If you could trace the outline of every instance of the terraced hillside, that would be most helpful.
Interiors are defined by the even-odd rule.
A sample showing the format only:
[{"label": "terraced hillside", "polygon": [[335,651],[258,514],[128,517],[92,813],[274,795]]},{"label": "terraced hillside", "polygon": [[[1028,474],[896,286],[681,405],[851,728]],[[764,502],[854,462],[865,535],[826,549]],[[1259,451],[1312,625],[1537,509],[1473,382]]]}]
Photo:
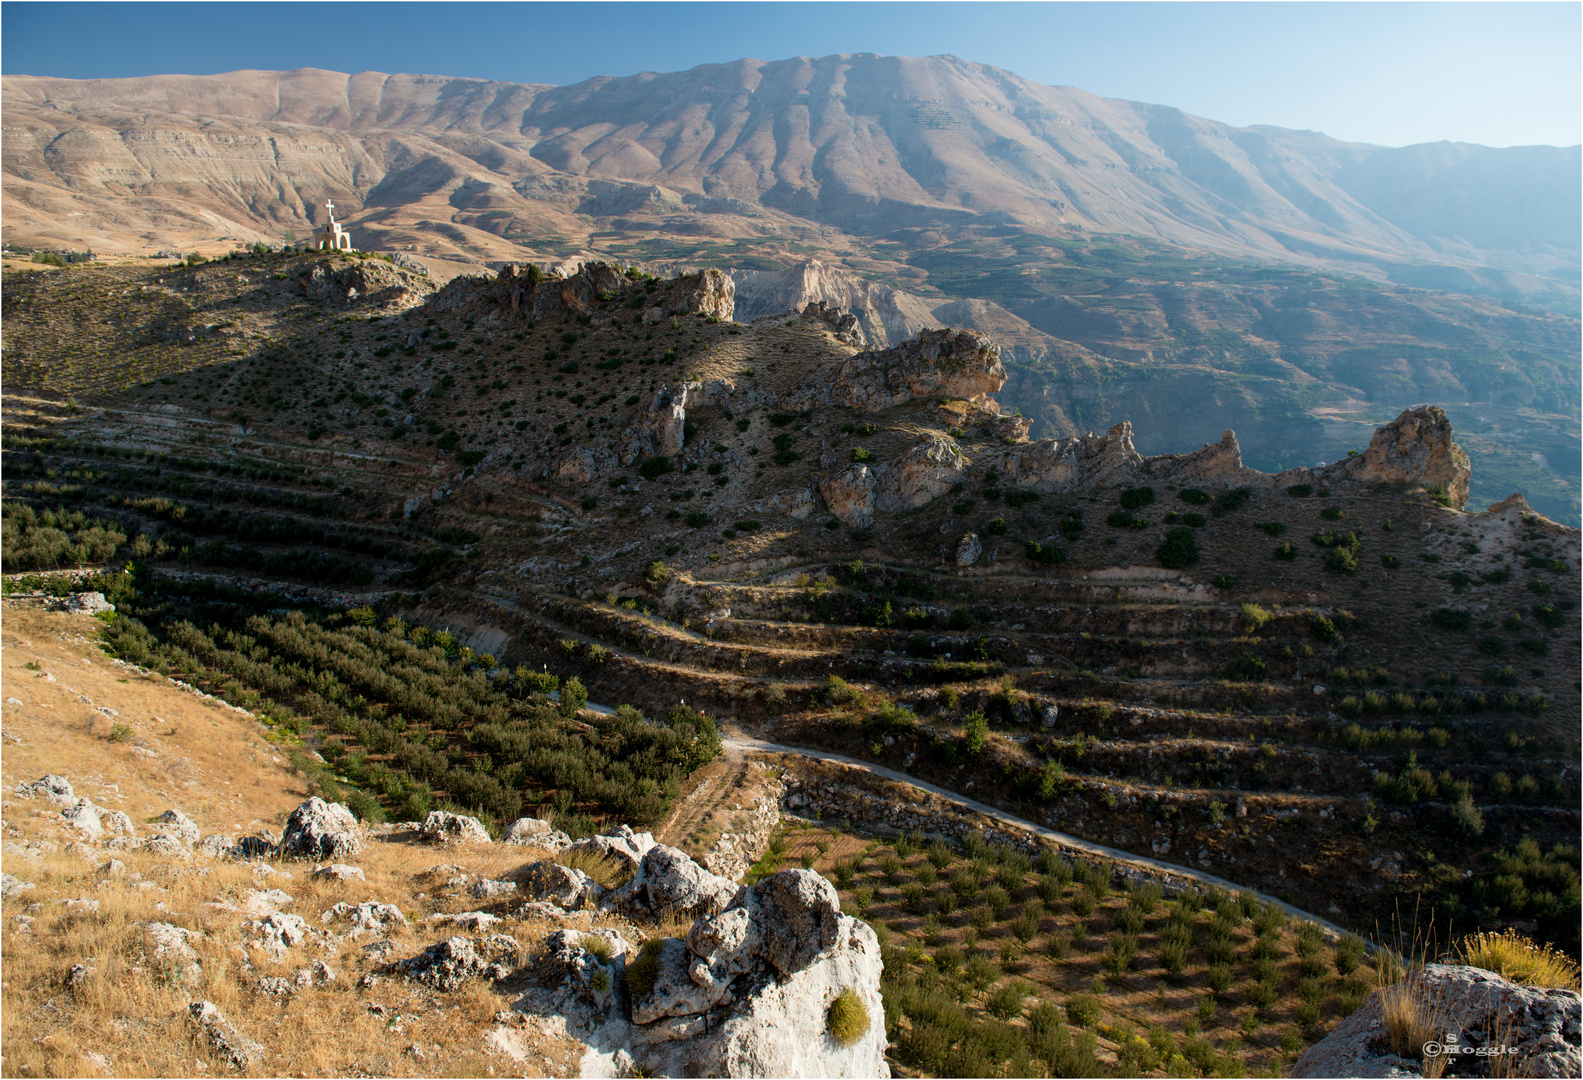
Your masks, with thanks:
[{"label": "terraced hillside", "polygon": [[[1104,435],[1029,442],[1027,420],[1003,414],[994,397],[1005,377],[992,342],[971,332],[927,336],[879,354],[860,354],[823,318],[789,315],[732,323],[729,281],[714,273],[670,282],[599,266],[568,279],[509,274],[433,287],[385,262],[260,256],[179,269],[80,268],[5,277],[7,571],[49,571],[81,560],[50,533],[120,532],[117,559],[132,561],[146,649],[226,692],[284,704],[306,738],[357,764],[340,775],[395,813],[416,790],[393,748],[368,743],[397,711],[369,689],[347,689],[345,724],[300,705],[324,664],[309,660],[275,678],[176,641],[183,620],[217,642],[273,608],[296,605],[337,635],[352,623],[440,649],[479,706],[442,728],[403,713],[404,739],[450,757],[424,784],[436,803],[486,806],[443,779],[452,768],[499,779],[513,752],[483,725],[503,722],[585,741],[614,734],[538,712],[550,687],[636,708],[685,734],[701,709],[726,729],[881,763],[1075,835],[1221,875],[1368,934],[1420,899],[1457,930],[1512,924],[1577,950],[1578,534],[1512,501],[1465,513],[1466,467],[1436,409],[1405,413],[1356,458],[1270,477],[1242,468],[1234,437],[1187,455],[1139,458],[1124,424]],[[592,827],[616,811],[593,787],[545,768],[509,775],[510,794]],[[165,306],[135,307],[146,289],[187,305],[191,346],[154,334],[173,320]],[[224,349],[202,344],[217,312],[238,312],[238,337]],[[680,789],[653,771],[656,822]]]}]

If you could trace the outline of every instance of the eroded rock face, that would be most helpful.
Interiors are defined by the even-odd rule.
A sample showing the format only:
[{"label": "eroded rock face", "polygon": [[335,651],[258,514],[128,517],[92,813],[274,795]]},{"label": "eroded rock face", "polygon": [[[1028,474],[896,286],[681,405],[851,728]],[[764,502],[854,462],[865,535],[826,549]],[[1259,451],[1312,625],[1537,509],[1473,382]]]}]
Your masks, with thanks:
[{"label": "eroded rock face", "polygon": [[953,485],[960,480],[967,465],[965,457],[954,439],[939,435],[905,452],[883,468],[874,496],[874,508],[883,511],[901,511],[923,506],[951,490]]},{"label": "eroded rock face", "polygon": [[[654,1039],[642,1063],[665,1075],[760,1076],[887,1076],[883,1008],[878,988],[882,967],[877,939],[869,925],[841,914],[835,888],[814,871],[787,870],[740,891],[721,913],[697,920],[684,942],[672,939],[662,944],[654,991],[633,1003],[632,1019],[643,1037]],[[846,989],[855,992],[869,1018],[867,1028],[851,1046],[841,1046],[827,1031],[829,1005]],[[708,1011],[708,1026],[696,1023]]]},{"label": "eroded rock face", "polygon": [[975,331],[946,328],[921,330],[917,337],[885,350],[860,353],[842,366],[835,387],[836,399],[852,407],[873,410],[899,405],[915,397],[938,394],[959,398],[976,398],[999,391],[1007,379],[998,346],[986,336]]},{"label": "eroded rock face", "polygon": [[357,854],[363,847],[362,829],[345,805],[327,803],[314,796],[299,806],[288,819],[279,847],[281,854],[318,860],[338,860]]},{"label": "eroded rock face", "polygon": [[[1458,1046],[1476,1049],[1505,1045],[1518,1050],[1505,1075],[1544,1077],[1574,1077],[1582,1075],[1583,1000],[1577,991],[1520,986],[1483,969],[1454,965],[1431,964],[1408,977],[1408,992],[1444,1012],[1447,1030]],[[1424,1074],[1421,1062],[1393,1055],[1382,1039],[1382,994],[1392,990],[1374,990],[1365,1004],[1299,1058],[1292,1070],[1292,1077],[1416,1077]],[[1460,1055],[1482,1062],[1477,1055]],[[1509,1020],[1510,1032],[1501,1030]]]},{"label": "eroded rock face", "polygon": [[875,500],[876,477],[867,465],[856,464],[820,483],[817,488],[831,514],[849,527],[862,527],[872,523]]},{"label": "eroded rock face", "polygon": [[1339,462],[1333,467],[1359,480],[1374,482],[1404,482],[1427,487],[1443,487],[1456,508],[1462,508],[1467,500],[1471,469],[1467,455],[1452,439],[1452,427],[1443,410],[1435,405],[1406,410],[1389,424],[1376,430],[1369,447],[1362,455]]},{"label": "eroded rock face", "polygon": [[1144,461],[1133,446],[1131,423],[1123,420],[1103,436],[1088,435],[1029,443],[1006,455],[1004,471],[1008,480],[1021,487],[1048,492],[1107,486],[1129,482]]},{"label": "eroded rock face", "polygon": [[624,310],[637,297],[649,312],[658,313],[650,322],[664,317],[694,314],[730,319],[735,309],[735,287],[730,277],[713,269],[654,284],[640,275],[629,276],[620,266],[591,260],[582,264],[568,275],[556,270],[534,282],[510,263],[494,278],[455,278],[432,300],[431,307],[442,312],[480,305],[494,305],[504,314],[531,321],[547,317],[595,314],[603,309]]}]

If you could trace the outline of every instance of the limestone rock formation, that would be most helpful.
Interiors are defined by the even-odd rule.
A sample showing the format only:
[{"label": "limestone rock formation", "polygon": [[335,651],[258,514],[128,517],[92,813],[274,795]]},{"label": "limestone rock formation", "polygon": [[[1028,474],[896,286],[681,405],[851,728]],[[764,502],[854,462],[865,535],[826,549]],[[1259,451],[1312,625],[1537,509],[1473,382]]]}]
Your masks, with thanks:
[{"label": "limestone rock formation", "polygon": [[327,803],[314,796],[299,806],[288,819],[279,846],[280,854],[318,860],[338,860],[357,854],[364,846],[361,827],[345,805]]},{"label": "limestone rock formation", "polygon": [[529,865],[520,874],[520,889],[533,900],[553,904],[565,912],[595,908],[604,890],[583,871],[547,861],[540,861]]},{"label": "limestone rock formation", "polygon": [[1405,410],[1392,422],[1377,429],[1367,450],[1357,457],[1344,460],[1331,467],[1358,480],[1389,483],[1404,482],[1422,486],[1443,488],[1455,507],[1462,508],[1467,500],[1471,470],[1468,456],[1452,439],[1452,427],[1443,410],[1437,406],[1421,406]]},{"label": "limestone rock formation", "polygon": [[960,480],[967,465],[966,459],[955,440],[947,436],[937,436],[905,452],[883,468],[874,497],[874,508],[883,511],[896,511],[912,509],[925,505],[949,491]]},{"label": "limestone rock formation", "polygon": [[207,1001],[192,1002],[188,1010],[189,1018],[198,1029],[211,1050],[228,1060],[233,1067],[239,1070],[245,1070],[261,1062],[264,1056],[264,1049],[260,1043],[238,1031],[214,1003]]},{"label": "limestone rock formation", "polygon": [[[1501,1075],[1548,1077],[1583,1076],[1583,1052],[1580,1047],[1583,1000],[1577,991],[1521,986],[1483,969],[1456,965],[1430,964],[1409,976],[1406,991],[1446,1017],[1446,1031],[1462,1049],[1458,1057],[1483,1063],[1477,1051],[1501,1045],[1517,1048],[1516,1060],[1507,1062]],[[1296,1061],[1292,1077],[1416,1077],[1426,1074],[1421,1062],[1397,1056],[1383,1043],[1382,994],[1394,992],[1390,987],[1372,992],[1366,1003]]]},{"label": "limestone rock formation", "polygon": [[495,934],[476,940],[459,935],[430,946],[417,956],[395,962],[391,969],[411,979],[443,991],[454,990],[469,979],[481,977],[497,980],[505,978],[511,965],[516,962],[519,946],[515,939],[503,934]]},{"label": "limestone rock formation", "polygon": [[590,315],[606,308],[635,304],[657,314],[656,318],[694,314],[729,319],[733,316],[735,288],[731,278],[714,268],[662,282],[607,262],[587,261],[569,275],[555,271],[531,281],[529,274],[519,274],[514,264],[507,264],[494,279],[474,277],[453,279],[435,298],[430,306],[440,311],[493,306],[501,318],[534,321],[543,318]]},{"label": "limestone rock formation", "polygon": [[974,565],[982,555],[982,543],[976,533],[969,532],[963,535],[959,541],[955,553],[955,561],[957,565],[965,567]]},{"label": "limestone rock formation", "polygon": [[865,342],[864,335],[856,315],[821,300],[809,302],[800,313],[805,317],[818,319],[830,327],[831,332],[839,342],[860,348]]},{"label": "limestone rock formation", "polygon": [[657,843],[643,857],[632,880],[610,894],[606,903],[619,910],[633,911],[661,919],[673,917],[693,917],[717,913],[730,902],[738,887],[734,882],[705,870],[679,849]]},{"label": "limestone rock formation", "polygon": [[636,871],[645,857],[655,846],[653,835],[647,832],[638,833],[626,825],[620,825],[608,833],[579,840],[568,846],[567,851],[588,851],[602,857],[616,858],[627,864],[630,870]]},{"label": "limestone rock formation", "polygon": [[431,842],[442,843],[486,844],[492,842],[487,830],[477,818],[434,809],[428,814],[421,826],[422,835]]},{"label": "limestone rock formation", "polygon": [[350,260],[327,258],[316,261],[301,270],[296,284],[305,298],[347,306],[375,305],[388,308],[401,308],[420,303],[434,290],[426,275],[418,275],[380,260]]},{"label": "limestone rock formation", "polygon": [[173,808],[166,811],[155,819],[157,831],[176,838],[186,847],[190,849],[199,842],[201,833],[199,827],[181,811]]},{"label": "limestone rock formation", "polygon": [[1106,435],[1098,436],[1091,434],[1064,439],[1048,440],[1027,444],[1007,453],[1003,470],[1008,480],[1021,487],[1047,492],[1113,485],[1129,482],[1145,461],[1133,447],[1131,423],[1124,421],[1112,427]]},{"label": "limestone rock formation", "polygon": [[[665,1075],[762,1076],[887,1076],[883,1008],[879,992],[881,963],[877,937],[868,925],[840,913],[836,889],[814,871],[788,870],[739,891],[725,911],[696,921],[684,943],[673,939],[662,944],[654,991],[634,1002],[632,1017],[642,1036],[644,1023],[659,1029],[642,1063]],[[855,992],[868,1018],[866,1029],[853,1043],[843,1046],[826,1029],[830,1004],[847,989]],[[708,1010],[709,1025],[692,1023]]]},{"label": "limestone rock formation", "polygon": [[64,777],[53,774],[49,774],[31,783],[19,783],[15,789],[16,796],[23,799],[44,798],[59,805],[66,806],[75,803],[76,799],[70,782]]},{"label": "limestone rock formation", "polygon": [[848,526],[861,527],[872,523],[875,500],[876,476],[867,465],[856,464],[818,484],[818,492],[832,515]]},{"label": "limestone rock formation", "polygon": [[917,337],[886,350],[863,352],[844,363],[834,387],[837,400],[851,407],[872,410],[899,405],[915,397],[939,394],[957,398],[976,398],[999,391],[1006,381],[1006,371],[999,358],[999,347],[986,336],[973,331],[946,328],[921,330]]}]

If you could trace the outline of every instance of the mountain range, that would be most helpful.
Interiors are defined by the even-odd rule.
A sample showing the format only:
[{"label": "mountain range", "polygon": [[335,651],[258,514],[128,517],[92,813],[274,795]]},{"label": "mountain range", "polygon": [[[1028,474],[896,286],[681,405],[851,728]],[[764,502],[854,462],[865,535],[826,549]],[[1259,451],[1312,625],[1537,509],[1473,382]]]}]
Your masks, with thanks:
[{"label": "mountain range", "polygon": [[412,252],[441,277],[509,262],[561,263],[597,256],[665,271],[714,266],[734,275],[742,318],[830,300],[857,313],[869,344],[883,347],[930,325],[960,324],[996,335],[1010,364],[1005,400],[1034,419],[1036,435],[1067,435],[1133,418],[1147,452],[1185,449],[1237,427],[1250,462],[1272,469],[1342,455],[1398,408],[1427,401],[1443,405],[1472,440],[1476,499],[1520,489],[1563,521],[1577,516],[1580,147],[1484,147],[1450,142],[1391,149],[1267,126],[1235,128],[1165,106],[1109,99],[948,56],[913,58],[855,54],[768,62],[750,60],[556,86],[425,75],[303,71],[89,80],[5,76],[4,237],[10,245],[118,253],[225,249],[301,237],[324,221],[329,199],[362,249]]}]

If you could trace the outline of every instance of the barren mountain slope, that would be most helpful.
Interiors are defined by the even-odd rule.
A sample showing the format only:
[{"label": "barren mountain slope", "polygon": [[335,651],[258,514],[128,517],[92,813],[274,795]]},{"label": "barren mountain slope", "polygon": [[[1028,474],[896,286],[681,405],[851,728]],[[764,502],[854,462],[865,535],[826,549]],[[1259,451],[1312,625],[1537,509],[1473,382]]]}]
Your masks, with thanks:
[{"label": "barren mountain slope", "polygon": [[901,228],[1006,225],[1052,234],[1067,229],[1138,235],[1227,255],[1369,263],[1422,280],[1438,264],[1439,280],[1531,289],[1504,272],[1547,274],[1576,295],[1578,149],[1446,147],[1395,151],[1274,128],[1235,129],[1165,107],[1099,98],[1074,88],[1045,87],[992,67],[945,57],[918,59],[858,54],[766,62],[751,60],[556,87],[368,72],[352,76],[317,70],[82,81],[7,76],[6,176],[29,211],[8,216],[8,237],[53,234],[69,194],[105,247],[128,242],[159,205],[193,199],[224,217],[232,234],[314,220],[323,195],[333,194],[380,234],[413,223],[390,211],[421,207],[438,221],[455,216],[451,245],[488,259],[475,229],[501,236],[555,233],[555,210],[597,215],[711,216],[808,220],[871,236]]}]

